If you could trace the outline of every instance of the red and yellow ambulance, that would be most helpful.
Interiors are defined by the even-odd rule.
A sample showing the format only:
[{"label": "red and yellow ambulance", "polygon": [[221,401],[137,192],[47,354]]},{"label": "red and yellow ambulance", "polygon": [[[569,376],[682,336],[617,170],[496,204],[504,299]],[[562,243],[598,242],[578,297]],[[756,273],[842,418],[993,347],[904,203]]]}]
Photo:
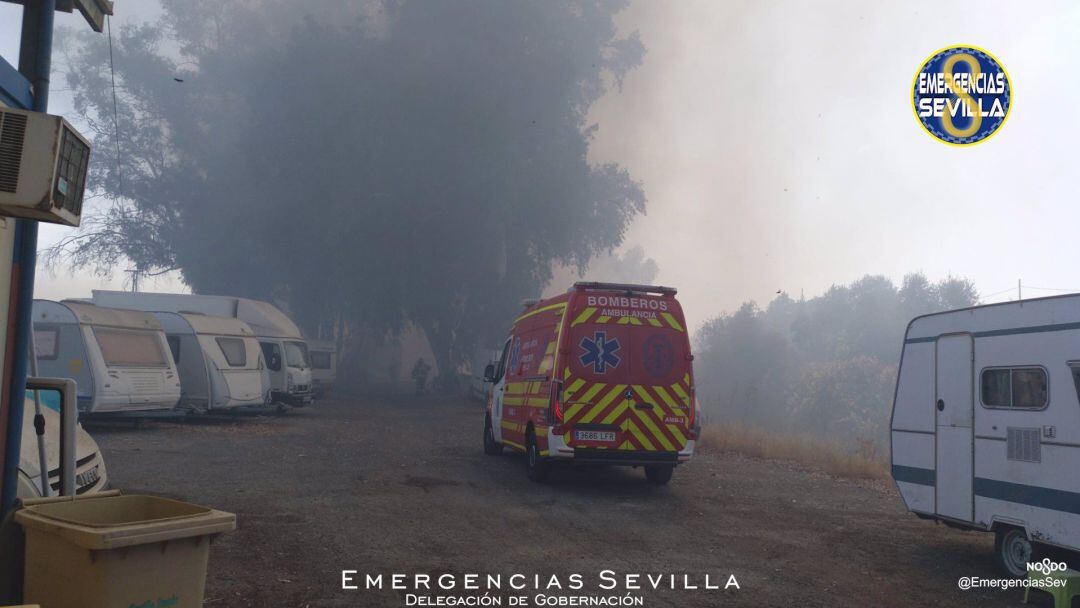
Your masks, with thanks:
[{"label": "red and yellow ambulance", "polygon": [[676,465],[690,460],[699,431],[689,338],[684,317],[673,288],[622,284],[578,282],[565,294],[531,304],[515,321],[498,361],[485,369],[485,380],[494,384],[487,402],[484,435],[484,452],[496,456],[506,447],[526,454],[528,478],[541,482],[553,462],[599,463],[644,467],[648,481],[667,484]]}]

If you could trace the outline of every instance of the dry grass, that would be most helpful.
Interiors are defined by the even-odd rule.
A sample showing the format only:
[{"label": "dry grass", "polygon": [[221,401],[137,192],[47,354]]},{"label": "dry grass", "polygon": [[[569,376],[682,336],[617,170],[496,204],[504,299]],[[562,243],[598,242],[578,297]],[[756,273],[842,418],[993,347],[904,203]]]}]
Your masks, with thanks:
[{"label": "dry grass", "polygon": [[835,476],[864,479],[885,479],[890,475],[886,457],[880,454],[872,442],[859,440],[854,451],[844,448],[839,444],[801,436],[771,434],[761,429],[736,425],[712,425],[702,430],[701,447],[704,451],[723,451],[734,452],[753,457],[794,462]]}]

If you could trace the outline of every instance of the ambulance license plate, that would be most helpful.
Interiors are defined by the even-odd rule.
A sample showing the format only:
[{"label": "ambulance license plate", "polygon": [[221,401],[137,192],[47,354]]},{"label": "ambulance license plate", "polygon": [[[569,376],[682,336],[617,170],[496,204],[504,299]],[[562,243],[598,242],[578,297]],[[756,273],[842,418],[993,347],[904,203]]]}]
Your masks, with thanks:
[{"label": "ambulance license plate", "polygon": [[574,435],[576,440],[583,441],[590,441],[611,442],[615,442],[615,431],[576,430]]}]

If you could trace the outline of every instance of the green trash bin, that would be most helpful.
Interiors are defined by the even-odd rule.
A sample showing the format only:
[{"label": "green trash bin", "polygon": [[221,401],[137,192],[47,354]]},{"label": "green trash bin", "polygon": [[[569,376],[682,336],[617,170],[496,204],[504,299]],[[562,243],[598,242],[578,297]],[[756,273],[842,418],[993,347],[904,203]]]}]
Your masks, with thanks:
[{"label": "green trash bin", "polygon": [[26,536],[24,586],[24,602],[40,604],[44,608],[202,608],[210,540],[215,536],[236,529],[236,515],[180,501],[144,495],[112,495],[27,501],[26,506],[15,514],[15,521],[23,527]]}]

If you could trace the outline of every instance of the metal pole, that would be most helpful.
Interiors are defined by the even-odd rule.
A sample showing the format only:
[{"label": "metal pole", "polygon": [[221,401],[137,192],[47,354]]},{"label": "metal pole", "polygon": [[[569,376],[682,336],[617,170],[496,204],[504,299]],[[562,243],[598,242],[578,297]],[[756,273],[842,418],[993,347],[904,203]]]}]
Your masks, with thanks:
[{"label": "metal pole", "polygon": [[[16,498],[21,442],[29,344],[32,334],[32,305],[35,277],[38,221],[16,220],[12,272],[12,292],[10,301],[14,304],[14,309],[8,311],[9,324],[14,330],[10,359],[11,372],[9,385],[5,387],[8,397],[8,421],[0,511],[4,513],[10,510]],[[57,0],[39,0],[24,3],[19,63],[19,70],[32,84],[33,104],[32,111],[47,112],[49,89],[53,28]]]},{"label": "metal pole", "polygon": [[[34,409],[35,415],[34,424],[38,450],[41,492],[42,497],[49,497],[51,493],[51,487],[48,473],[49,469],[46,451],[44,431],[45,423],[41,408],[40,390],[34,390]],[[30,372],[33,377],[38,377],[38,366],[36,358],[36,345],[32,339],[30,345],[29,361],[31,370]]]}]

